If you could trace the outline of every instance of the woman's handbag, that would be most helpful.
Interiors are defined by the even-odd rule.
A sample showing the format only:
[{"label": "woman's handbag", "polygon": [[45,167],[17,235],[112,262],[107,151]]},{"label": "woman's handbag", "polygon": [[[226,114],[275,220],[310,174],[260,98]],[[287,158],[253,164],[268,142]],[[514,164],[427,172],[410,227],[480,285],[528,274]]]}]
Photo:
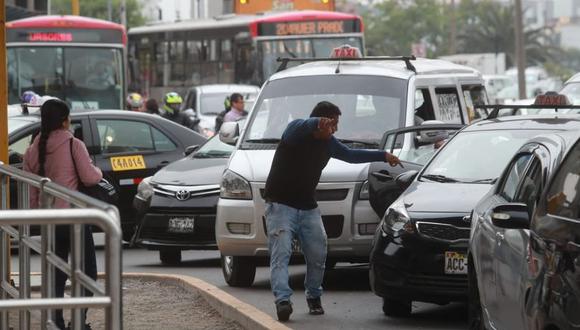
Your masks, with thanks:
[{"label": "woman's handbag", "polygon": [[118,201],[119,197],[119,188],[115,185],[111,179],[107,180],[104,173],[99,183],[93,186],[85,186],[82,181],[78,173],[75,160],[73,153],[73,138],[70,141],[70,150],[73,161],[74,168],[79,182],[78,185],[78,191],[85,194],[89,196],[110,204],[114,204]]}]

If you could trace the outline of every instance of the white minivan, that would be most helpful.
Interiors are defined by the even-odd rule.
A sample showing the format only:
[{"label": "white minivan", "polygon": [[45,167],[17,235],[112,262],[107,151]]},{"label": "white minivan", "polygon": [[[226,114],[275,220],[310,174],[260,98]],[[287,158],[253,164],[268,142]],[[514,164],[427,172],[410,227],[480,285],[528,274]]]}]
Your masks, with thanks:
[{"label": "white minivan", "polygon": [[[411,61],[362,58],[358,60],[342,61],[336,59],[306,63],[277,73],[271,76],[262,88],[243,130],[235,123],[225,123],[220,132],[221,141],[237,145],[223,174],[216,223],[216,240],[222,256],[222,269],[226,282],[232,286],[251,286],[254,280],[256,265],[261,259],[268,259],[268,252],[263,193],[276,147],[287,124],[296,118],[307,118],[315,105],[322,100],[337,104],[342,112],[336,137],[351,148],[377,149],[385,132],[402,127],[413,126],[422,121],[437,120],[447,123],[467,123],[484,115],[474,110],[473,105],[486,101],[484,82],[480,73],[471,68],[440,60],[419,59]],[[315,193],[328,239],[328,252],[327,269],[337,262],[368,262],[372,238],[380,219],[369,204],[368,179],[369,164],[351,164],[331,158],[322,175]],[[300,253],[296,244],[296,254]]]}]

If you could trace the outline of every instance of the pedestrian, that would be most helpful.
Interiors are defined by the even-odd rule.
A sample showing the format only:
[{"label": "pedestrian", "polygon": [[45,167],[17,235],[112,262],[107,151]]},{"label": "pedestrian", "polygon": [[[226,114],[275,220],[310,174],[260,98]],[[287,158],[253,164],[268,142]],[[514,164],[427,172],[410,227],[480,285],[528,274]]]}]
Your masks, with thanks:
[{"label": "pedestrian", "polygon": [[242,95],[238,93],[233,93],[230,97],[230,101],[231,109],[225,114],[224,118],[224,122],[228,122],[237,121],[249,114],[244,110],[244,99]]},{"label": "pedestrian", "polygon": [[144,101],[142,96],[138,93],[130,93],[127,97],[126,103],[127,109],[128,110],[132,111],[143,112],[144,110],[143,105],[144,107]]},{"label": "pedestrian", "polygon": [[180,110],[183,101],[181,97],[178,93],[174,92],[169,92],[164,96],[163,105],[160,110],[162,117],[166,118],[190,129],[195,130],[197,123],[193,120],[185,113]]},{"label": "pedestrian", "polygon": [[306,277],[304,282],[309,313],[313,315],[325,314],[321,303],[322,287],[327,251],[327,238],[315,197],[315,191],[323,169],[332,157],[351,163],[361,163],[377,161],[386,161],[393,167],[401,163],[397,157],[384,151],[355,150],[349,148],[337,140],[333,135],[337,130],[339,118],[341,112],[337,105],[324,101],[317,104],[312,111],[309,119],[297,119],[289,123],[284,132],[275,153],[265,188],[266,215],[270,261],[271,285],[274,296],[277,314],[279,321],[287,321],[293,310],[290,298],[293,292],[289,286],[288,264],[292,253],[292,241],[297,238],[306,262]]},{"label": "pedestrian", "polygon": [[224,118],[227,113],[231,110],[231,105],[230,96],[226,96],[225,100],[224,101],[224,110],[217,115],[215,121],[215,128],[214,130],[215,134],[219,134],[220,129],[224,121]]},{"label": "pedestrian", "polygon": [[[70,109],[66,103],[58,99],[49,99],[40,107],[41,121],[40,133],[26,151],[24,155],[24,170],[51,179],[51,181],[73,190],[77,190],[80,183],[89,186],[97,185],[103,176],[100,169],[93,165],[85,144],[80,140],[74,137],[70,130]],[[84,230],[85,253],[84,258],[84,272],[95,281],[97,277],[97,271],[95,249],[90,225],[85,225]],[[58,225],[55,230],[55,253],[61,258],[67,261],[70,250],[70,225]],[[56,268],[55,277],[55,297],[64,297],[65,285],[67,278],[66,274]],[[38,208],[40,203],[38,189],[31,189],[30,202],[32,208]],[[56,199],[47,207],[54,208],[71,208],[70,203],[60,199]],[[63,310],[56,310],[56,325],[61,329],[65,329]],[[89,290],[84,290],[84,296],[91,296],[94,294]],[[86,324],[84,329],[91,329],[90,325]],[[85,318],[88,310],[84,309]]]},{"label": "pedestrian", "polygon": [[159,115],[159,107],[158,103],[155,99],[151,98],[147,100],[145,104],[145,110],[146,112],[151,114],[155,114]]}]

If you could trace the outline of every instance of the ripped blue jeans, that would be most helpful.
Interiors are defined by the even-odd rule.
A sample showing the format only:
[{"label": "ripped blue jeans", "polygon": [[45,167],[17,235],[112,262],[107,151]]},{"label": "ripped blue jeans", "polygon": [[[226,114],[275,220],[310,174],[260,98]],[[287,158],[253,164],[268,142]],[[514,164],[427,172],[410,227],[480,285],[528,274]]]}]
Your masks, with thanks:
[{"label": "ripped blue jeans", "polygon": [[307,298],[319,298],[322,294],[322,283],[324,274],[327,251],[327,237],[323,225],[319,209],[305,210],[296,209],[280,203],[267,203],[265,212],[267,225],[270,259],[271,285],[276,303],[285,300],[290,300],[292,293],[289,283],[288,264],[293,251],[293,239],[297,239],[306,262],[307,270],[304,284]]}]

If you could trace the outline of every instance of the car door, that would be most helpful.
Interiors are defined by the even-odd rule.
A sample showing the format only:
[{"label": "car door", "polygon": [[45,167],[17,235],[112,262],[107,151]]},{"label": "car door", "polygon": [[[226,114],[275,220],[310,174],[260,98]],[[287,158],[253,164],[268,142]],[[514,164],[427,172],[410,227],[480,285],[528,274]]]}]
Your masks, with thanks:
[{"label": "car door", "polygon": [[425,124],[427,125],[414,126],[392,130],[385,133],[379,148],[397,155],[401,161],[402,165],[394,167],[384,162],[374,162],[370,164],[368,173],[369,191],[369,200],[373,209],[381,219],[389,205],[399,197],[406,187],[401,187],[395,179],[399,175],[405,172],[412,171],[419,171],[444,142],[448,138],[464,126],[456,124]]},{"label": "car door", "polygon": [[[520,287],[522,271],[521,267],[525,266],[525,252],[527,245],[527,233],[521,230],[498,228],[491,223],[491,214],[496,205],[510,203],[518,203],[520,199],[524,199],[523,195],[529,195],[537,189],[539,176],[541,168],[539,160],[534,156],[533,151],[538,146],[530,145],[527,150],[516,155],[510,165],[502,180],[496,199],[497,203],[491,206],[486,216],[486,235],[488,240],[494,243],[490,245],[493,264],[492,274],[495,274],[495,285],[488,288],[496,292],[489,292],[490,296],[495,294],[495,298],[488,303],[489,311],[495,325],[502,329],[521,322],[521,309],[519,309],[518,300],[522,291]],[[519,326],[515,328],[523,328]]]},{"label": "car door", "polygon": [[120,186],[120,193],[118,207],[124,222],[133,222],[133,217],[132,201],[136,191],[138,183],[144,178],[153,175],[157,170],[173,161],[183,157],[183,148],[170,132],[165,131],[161,125],[155,125],[154,120],[149,121],[139,118],[134,118],[115,116],[108,117],[104,116],[91,116],[92,135],[95,142],[93,152],[98,167]]},{"label": "car door", "polygon": [[539,204],[530,228],[531,234],[531,257],[540,261],[535,265],[538,275],[535,279],[526,305],[528,312],[542,314],[535,320],[543,327],[549,324],[560,329],[575,329],[580,327],[580,313],[578,313],[580,304],[580,143],[576,143],[557,171]]}]

